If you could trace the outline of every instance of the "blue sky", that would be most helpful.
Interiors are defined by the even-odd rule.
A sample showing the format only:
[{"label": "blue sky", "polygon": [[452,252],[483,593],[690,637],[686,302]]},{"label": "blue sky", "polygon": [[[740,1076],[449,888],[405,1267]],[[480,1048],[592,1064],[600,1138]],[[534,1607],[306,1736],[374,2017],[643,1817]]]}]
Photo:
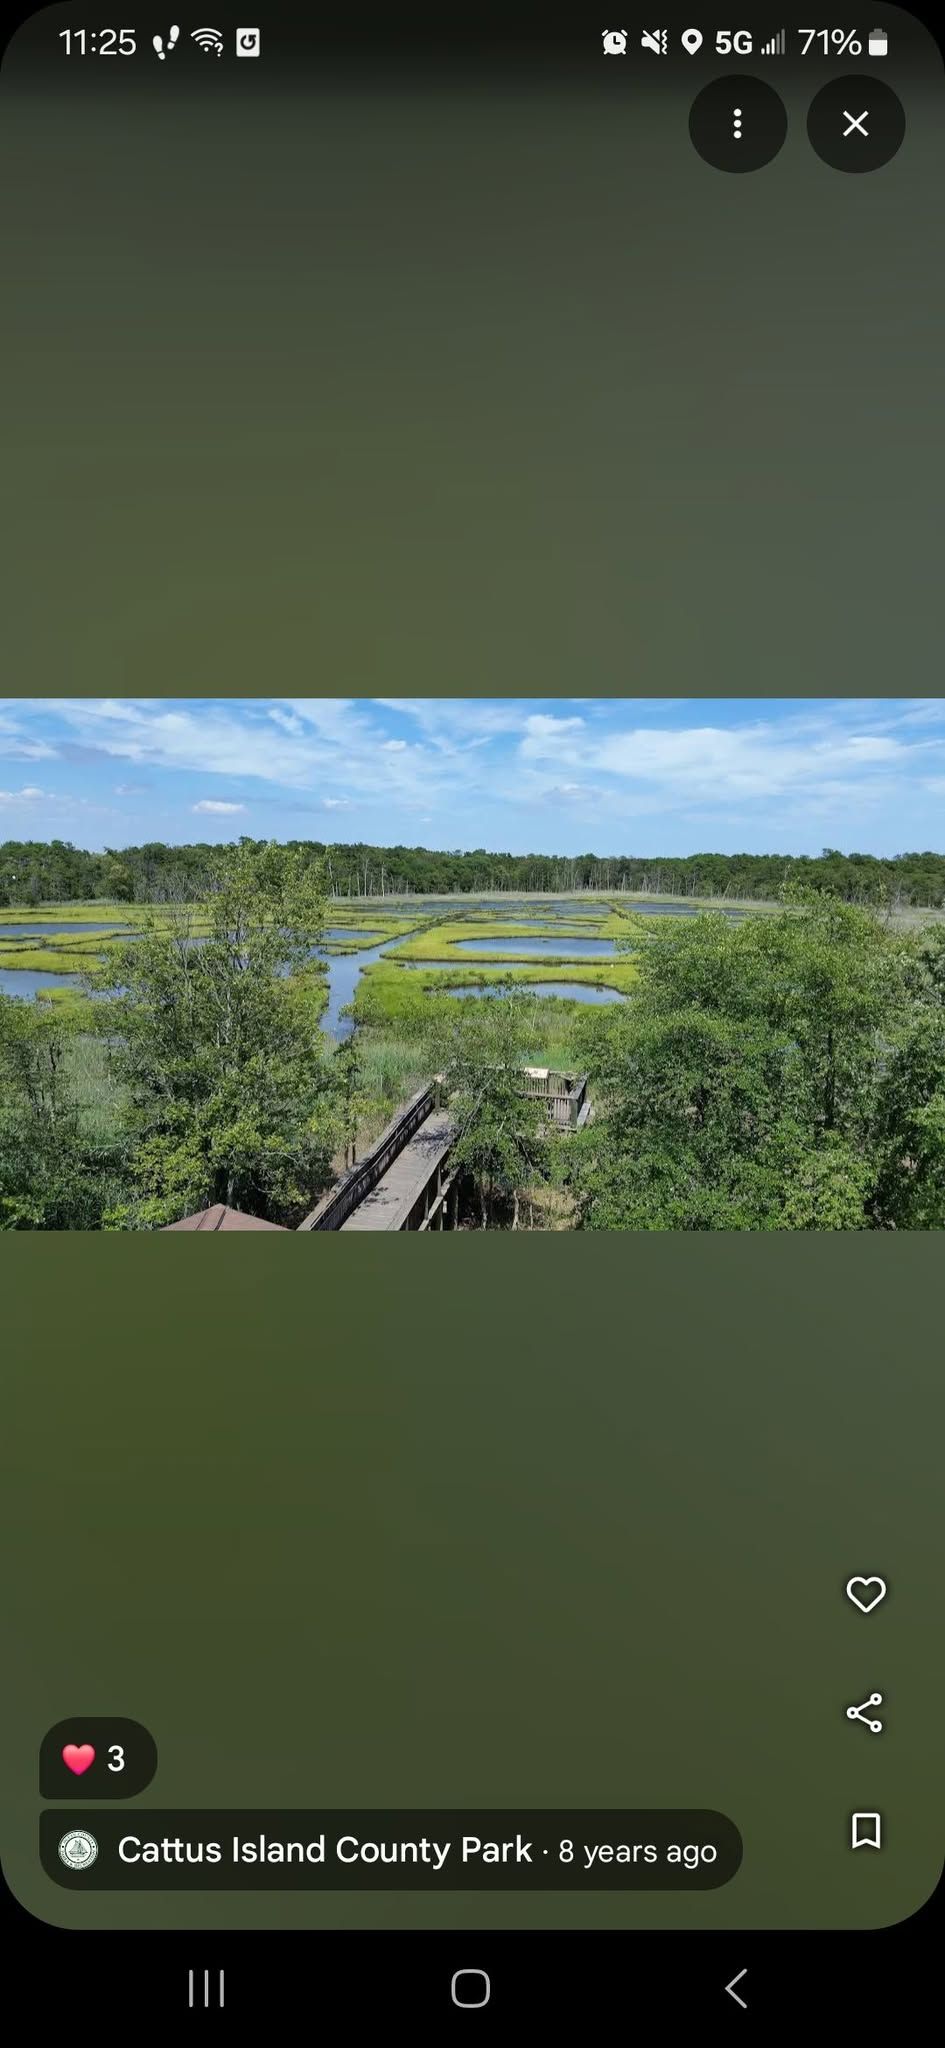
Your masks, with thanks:
[{"label": "blue sky", "polygon": [[534,699],[116,699],[0,700],[0,839],[61,837],[92,850],[156,839],[172,842],[275,837],[524,851],[668,854],[705,850],[819,852],[824,845],[863,851],[945,850],[945,699],[840,700]]}]

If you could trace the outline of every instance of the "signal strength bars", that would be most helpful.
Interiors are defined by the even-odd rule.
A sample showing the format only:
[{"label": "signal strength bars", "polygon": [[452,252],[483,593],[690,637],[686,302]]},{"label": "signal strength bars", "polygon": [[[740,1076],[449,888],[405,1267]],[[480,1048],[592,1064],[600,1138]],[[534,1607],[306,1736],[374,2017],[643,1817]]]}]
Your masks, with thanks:
[{"label": "signal strength bars", "polygon": [[766,56],[778,56],[786,53],[786,30],[782,28],[761,45],[759,54]]}]

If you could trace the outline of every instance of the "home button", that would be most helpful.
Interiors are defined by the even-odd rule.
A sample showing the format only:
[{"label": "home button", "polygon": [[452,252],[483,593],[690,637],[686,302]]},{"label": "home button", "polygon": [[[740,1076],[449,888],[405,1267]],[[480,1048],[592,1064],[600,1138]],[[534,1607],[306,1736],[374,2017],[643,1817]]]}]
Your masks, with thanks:
[{"label": "home button", "polygon": [[456,2006],[467,2009],[476,2009],[484,2007],[489,2003],[491,1992],[491,1983],[488,1973],[479,1969],[462,1969],[453,1973],[451,1984],[451,2000]]}]

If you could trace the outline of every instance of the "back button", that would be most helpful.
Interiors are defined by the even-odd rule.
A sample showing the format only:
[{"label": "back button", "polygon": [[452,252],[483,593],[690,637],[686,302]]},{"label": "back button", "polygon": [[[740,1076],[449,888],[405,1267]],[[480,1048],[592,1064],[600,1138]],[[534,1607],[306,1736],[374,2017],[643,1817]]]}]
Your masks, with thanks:
[{"label": "back button", "polygon": [[725,1992],[733,1999],[735,2003],[743,2009],[748,2009],[747,1999],[741,1994],[745,1988],[745,1982],[748,1972],[746,1967],[738,1972],[725,1986]]}]

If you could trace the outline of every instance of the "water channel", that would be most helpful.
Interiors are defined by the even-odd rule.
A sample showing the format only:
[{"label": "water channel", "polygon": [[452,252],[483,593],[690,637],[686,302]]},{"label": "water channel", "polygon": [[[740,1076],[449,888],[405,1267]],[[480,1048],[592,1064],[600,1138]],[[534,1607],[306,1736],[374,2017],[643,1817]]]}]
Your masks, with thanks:
[{"label": "water channel", "polygon": [[[625,997],[616,990],[591,984],[550,981],[521,983],[516,984],[522,993],[543,997],[559,997],[591,1005],[605,1005],[623,1002]],[[501,984],[493,983],[488,985],[453,987],[441,990],[431,989],[430,994],[442,993],[448,996],[482,998],[495,997],[505,992]]]},{"label": "water channel", "polygon": [[597,937],[559,937],[538,935],[506,936],[502,939],[482,937],[461,940],[451,944],[446,958],[461,954],[506,953],[510,954],[531,953],[545,957],[570,956],[595,959],[607,959],[616,956],[616,941]]},{"label": "water channel", "polygon": [[[357,955],[328,955],[320,948],[314,949],[313,956],[324,961],[328,970],[329,999],[321,1026],[338,1040],[347,1039],[353,1028],[352,1019],[340,1017],[340,1010],[353,1000],[358,979],[364,965],[382,956],[390,948],[386,943],[362,950]],[[0,970],[0,994],[30,1001],[47,989],[81,989],[82,979],[79,974],[14,969],[3,966]],[[403,941],[397,940],[389,943],[393,947]],[[199,945],[200,939],[189,941]]]},{"label": "water channel", "polygon": [[39,921],[32,923],[0,924],[0,937],[23,938],[41,936],[74,934],[79,937],[86,933],[96,933],[105,932],[126,935],[121,925],[114,920],[110,922],[85,922],[73,921],[65,922]]},{"label": "water channel", "polygon": [[443,918],[460,915],[471,910],[486,912],[498,919],[522,918],[535,923],[546,917],[582,921],[603,919],[611,914],[614,904],[631,914],[654,915],[697,916],[709,908],[737,921],[743,919],[750,912],[718,903],[707,905],[680,898],[635,900],[618,892],[612,901],[576,896],[569,899],[461,896],[453,898],[420,897],[397,899],[377,899],[388,914],[419,915],[441,914]]},{"label": "water channel", "polygon": [[14,970],[0,968],[0,994],[31,1000],[41,991],[46,989],[79,986],[80,978],[77,974],[59,974],[46,971]]}]

